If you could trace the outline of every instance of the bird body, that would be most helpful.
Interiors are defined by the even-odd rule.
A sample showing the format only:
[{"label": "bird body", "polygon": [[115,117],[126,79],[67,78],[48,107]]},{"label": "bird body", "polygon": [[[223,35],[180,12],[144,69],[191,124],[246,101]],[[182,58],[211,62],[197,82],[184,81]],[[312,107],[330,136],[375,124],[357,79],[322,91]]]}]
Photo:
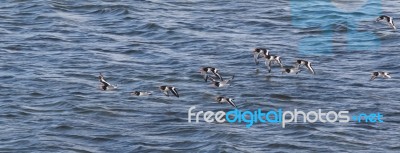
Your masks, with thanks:
[{"label": "bird body", "polygon": [[370,81],[374,80],[375,78],[380,77],[387,79],[391,78],[390,74],[388,73],[390,72],[372,72]]},{"label": "bird body", "polygon": [[143,91],[135,91],[131,93],[132,95],[139,96],[148,96],[153,94],[151,92]]}]

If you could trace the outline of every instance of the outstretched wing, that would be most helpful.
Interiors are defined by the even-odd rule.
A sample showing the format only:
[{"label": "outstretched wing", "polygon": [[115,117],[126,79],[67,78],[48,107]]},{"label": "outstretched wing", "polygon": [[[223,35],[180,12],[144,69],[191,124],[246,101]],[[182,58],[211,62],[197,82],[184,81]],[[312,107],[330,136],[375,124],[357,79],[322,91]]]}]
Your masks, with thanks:
[{"label": "outstretched wing", "polygon": [[370,81],[372,81],[377,77],[374,75],[372,76],[371,77]]},{"label": "outstretched wing", "polygon": [[179,97],[179,95],[175,87],[173,87],[172,86],[171,91],[176,97]]},{"label": "outstretched wing", "polygon": [[219,73],[218,72],[214,72],[213,70],[213,73],[216,77],[222,81],[223,81],[223,79]]},{"label": "outstretched wing", "polygon": [[168,96],[169,98],[169,92],[167,91],[163,91],[164,95]]},{"label": "outstretched wing", "polygon": [[204,79],[206,83],[209,77],[208,74],[204,74]]},{"label": "outstretched wing", "polygon": [[228,99],[227,102],[234,107],[237,107],[233,101],[233,99]]},{"label": "outstretched wing", "polygon": [[315,74],[315,72],[313,68],[312,67],[310,62],[308,62],[306,66],[309,71],[313,74]]},{"label": "outstretched wing", "polygon": [[256,65],[258,65],[259,64],[258,60],[260,53],[254,52],[253,54]]},{"label": "outstretched wing", "polygon": [[[267,60],[266,59],[265,64],[267,68],[269,73],[271,72],[271,61]],[[267,63],[268,61],[268,65]]]}]

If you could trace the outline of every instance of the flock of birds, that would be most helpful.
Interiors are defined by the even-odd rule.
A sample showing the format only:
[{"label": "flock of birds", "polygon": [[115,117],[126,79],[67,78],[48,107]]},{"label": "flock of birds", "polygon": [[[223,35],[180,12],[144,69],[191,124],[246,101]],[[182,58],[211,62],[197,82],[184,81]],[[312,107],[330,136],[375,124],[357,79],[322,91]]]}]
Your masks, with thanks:
[{"label": "flock of birds", "polygon": [[[295,61],[293,66],[283,66],[280,56],[274,55],[270,55],[270,50],[263,48],[256,48],[252,51],[255,63],[257,66],[259,63],[259,59],[265,59],[265,64],[270,74],[273,64],[280,66],[282,74],[287,73],[293,73],[297,74],[302,71],[300,67],[305,66],[311,74],[315,75],[316,74],[312,66],[310,61],[300,59]],[[212,81],[212,85],[215,87],[225,87],[230,85],[229,83],[234,79],[234,75],[229,79],[224,79],[220,74],[218,69],[214,67],[202,67],[200,70],[200,74],[202,75],[206,83],[208,80]],[[170,86],[160,86],[159,89],[162,92],[167,96],[170,96],[169,92],[170,93],[179,98],[179,95],[176,87]],[[99,80],[101,84],[101,90],[109,90],[116,89],[117,87],[109,83],[105,80],[103,75],[100,72]],[[393,18],[385,15],[377,17],[376,22],[383,20],[393,29],[396,30],[393,20]],[[378,77],[386,78],[391,78],[390,73],[381,71],[379,72],[372,72],[370,82]],[[233,98],[218,96],[216,99],[217,102],[222,103],[228,103],[234,107],[237,107],[235,103]],[[148,96],[153,93],[146,91],[135,91],[130,94],[137,96]]]}]

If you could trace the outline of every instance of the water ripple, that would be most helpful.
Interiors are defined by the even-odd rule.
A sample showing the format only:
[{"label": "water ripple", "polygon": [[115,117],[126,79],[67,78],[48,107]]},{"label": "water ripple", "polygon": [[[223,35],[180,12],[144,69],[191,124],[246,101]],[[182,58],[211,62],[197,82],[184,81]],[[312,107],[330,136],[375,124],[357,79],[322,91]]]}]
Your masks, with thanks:
[{"label": "water ripple", "polygon": [[[399,100],[398,57],[398,33],[390,30],[385,24],[373,22],[377,15],[361,9],[351,13],[332,8],[328,1],[317,1],[302,9],[302,17],[291,13],[290,1],[278,0],[273,3],[264,1],[238,2],[234,1],[161,1],[157,0],[135,1],[40,1],[9,0],[0,6],[0,61],[1,96],[0,111],[0,150],[7,152],[168,152],[194,152],[263,152],[267,151],[286,152],[310,151],[315,152],[345,152],[350,151],[399,152]],[[238,108],[246,110],[294,109],[311,110],[347,110],[353,113],[373,113],[378,111],[385,115],[385,122],[377,124],[355,123],[348,124],[336,123],[329,124],[309,123],[290,124],[285,129],[277,124],[258,124],[246,129],[245,124],[215,123],[187,123],[187,111],[193,105],[198,110],[209,111],[230,110],[231,106],[227,104],[220,104],[215,101],[216,96],[227,96],[235,98]],[[268,73],[263,63],[255,66],[251,51],[254,47],[268,47],[272,54],[281,55],[284,64],[290,66],[299,58],[312,61],[317,75],[312,75],[306,70],[297,75],[285,75],[280,73],[279,67],[274,67],[272,73]],[[216,66],[224,77],[236,76],[229,88],[215,88],[205,82],[198,72],[201,66]],[[332,45],[333,51],[329,54],[304,54],[298,51],[298,42],[308,37],[318,37],[325,32],[332,33],[336,39],[322,38],[312,42],[308,47]],[[113,91],[101,91],[97,79],[98,73],[103,73],[109,82],[119,87]],[[369,81],[370,73],[377,70],[392,71],[393,79]],[[162,85],[172,85],[177,87],[181,97],[167,97],[157,88]],[[385,14],[397,16],[399,2],[386,2],[382,8]],[[378,37],[347,37],[348,31],[369,32]],[[133,90],[151,91],[154,95],[146,97],[131,96]],[[360,51],[353,51],[347,47],[349,42],[356,41]],[[310,19],[304,23],[312,26],[305,27],[297,26],[294,22],[301,19]],[[380,46],[373,51],[368,51],[367,45],[380,41]],[[364,6],[372,9],[380,9],[378,2],[369,2]],[[355,17],[366,17],[349,27]]]}]

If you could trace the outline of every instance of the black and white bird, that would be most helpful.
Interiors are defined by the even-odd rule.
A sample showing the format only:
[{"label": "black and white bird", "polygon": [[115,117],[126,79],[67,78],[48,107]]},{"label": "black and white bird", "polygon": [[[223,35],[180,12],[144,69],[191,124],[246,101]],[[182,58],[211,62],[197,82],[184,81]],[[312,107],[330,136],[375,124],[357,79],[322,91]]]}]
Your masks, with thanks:
[{"label": "black and white bird", "polygon": [[139,96],[148,96],[153,94],[151,92],[143,91],[135,91],[131,93],[132,95]]},{"label": "black and white bird", "polygon": [[388,16],[384,15],[379,16],[376,20],[376,22],[378,22],[382,20],[385,20],[389,26],[395,30],[396,30],[396,27],[393,21],[393,17]]},{"label": "black and white bird", "polygon": [[223,79],[219,73],[219,70],[213,67],[202,67],[200,70],[200,72],[204,77],[205,82],[207,82],[207,81],[210,76],[209,77],[208,73],[211,73],[215,75],[215,77],[216,77],[221,80],[223,80]]},{"label": "black and white bird", "polygon": [[271,71],[271,65],[275,63],[280,65],[280,67],[283,67],[283,65],[281,61],[281,57],[279,56],[271,55],[267,55],[263,58],[265,58],[265,65],[267,66],[269,74]]},{"label": "black and white bird", "polygon": [[221,81],[217,80],[213,79],[215,78],[210,77],[211,81],[213,82],[212,85],[216,87],[223,87],[231,85],[228,83],[231,82],[234,78],[234,74],[231,79]]},{"label": "black and white bird", "polygon": [[305,65],[310,72],[315,75],[315,72],[311,65],[311,62],[304,60],[297,60],[295,64],[298,69],[303,65]]},{"label": "black and white bird", "polygon": [[101,84],[101,89],[105,90],[109,90],[114,89],[117,87],[112,85],[106,81],[105,80],[103,75],[101,74],[103,73],[100,73],[99,78],[99,80]]},{"label": "black and white bird", "polygon": [[269,50],[265,48],[256,48],[253,50],[253,54],[256,65],[260,64],[259,63],[258,59],[262,57],[266,57],[264,56],[269,55]]},{"label": "black and white bird", "polygon": [[386,79],[391,78],[390,74],[387,72],[372,72],[370,81],[371,81],[378,77],[381,77]]},{"label": "black and white bird", "polygon": [[220,96],[216,98],[217,102],[220,103],[228,103],[234,107],[237,107],[235,103],[234,104],[234,99],[232,98],[222,97]]},{"label": "black and white bird", "polygon": [[301,72],[300,68],[299,70],[298,67],[286,67],[285,69],[285,66],[282,70],[282,74],[286,73],[290,74],[291,73],[299,74],[297,73]]},{"label": "black and white bird", "polygon": [[169,97],[169,92],[170,92],[174,95],[179,98],[179,95],[176,88],[171,86],[160,86],[159,88],[165,95]]}]

